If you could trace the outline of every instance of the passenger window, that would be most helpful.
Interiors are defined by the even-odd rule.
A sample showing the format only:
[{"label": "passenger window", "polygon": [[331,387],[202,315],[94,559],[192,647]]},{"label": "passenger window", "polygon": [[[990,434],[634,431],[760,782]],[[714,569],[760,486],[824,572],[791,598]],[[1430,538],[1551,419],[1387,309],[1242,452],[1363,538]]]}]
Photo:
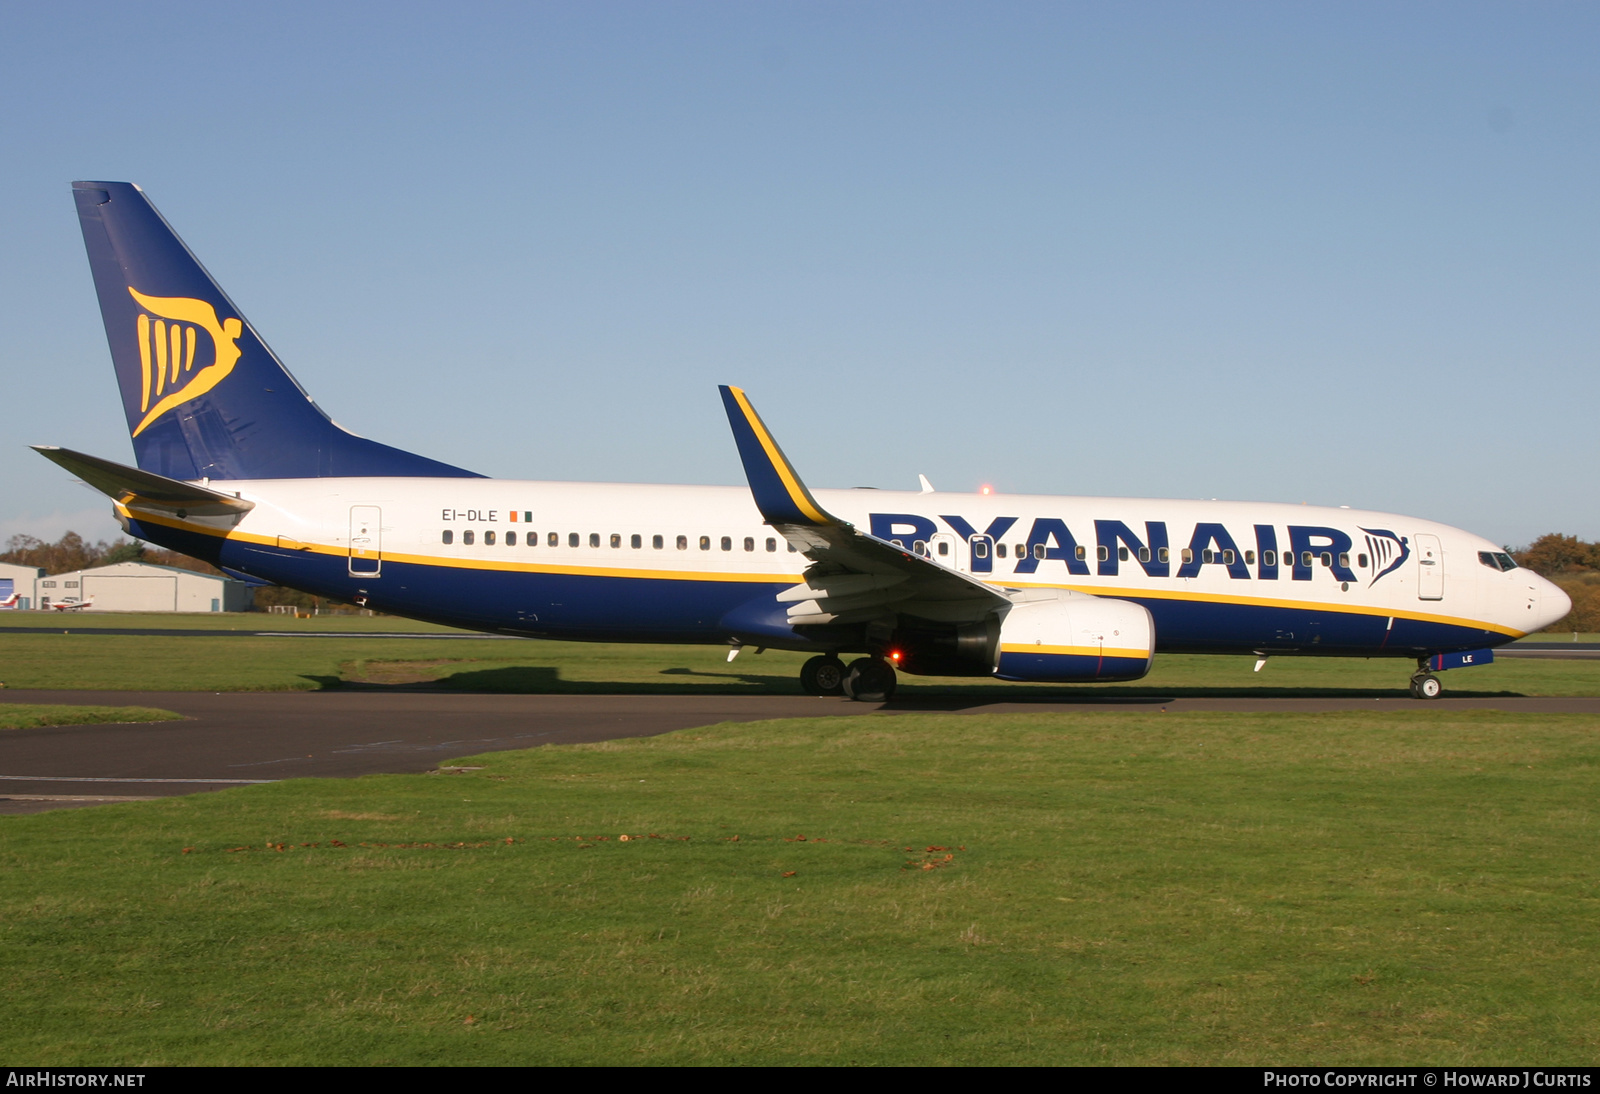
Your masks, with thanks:
[{"label": "passenger window", "polygon": [[680,535],[676,537],[675,543],[678,550],[686,550],[688,547],[688,536]]},{"label": "passenger window", "polygon": [[568,542],[569,547],[575,548],[580,546],[580,535],[577,533],[569,533]]},{"label": "passenger window", "polygon": [[547,546],[552,547],[559,547],[559,534],[555,532],[549,532],[547,538]]},{"label": "passenger window", "polygon": [[1349,564],[1349,553],[1340,553],[1339,557],[1339,564],[1341,567],[1348,568]]},{"label": "passenger window", "polygon": [[1207,548],[1209,549],[1203,549],[1201,557],[1203,564],[1212,564],[1215,560],[1214,550]]},{"label": "passenger window", "polygon": [[1014,549],[1016,558],[1019,559],[1026,557],[1026,547],[1022,544],[1017,544]]},{"label": "passenger window", "polygon": [[[1033,557],[1037,560],[1042,560],[1045,558],[1046,548],[1044,543],[1033,544]],[[1080,557],[1082,557],[1081,553],[1084,549],[1080,546],[1078,549],[1080,553]]]},{"label": "passenger window", "polygon": [[708,536],[701,536],[699,539],[699,548],[703,551],[707,551],[711,549],[711,538]]},{"label": "passenger window", "polygon": [[642,537],[638,534],[632,534],[630,540],[630,546],[634,549],[642,549]]},{"label": "passenger window", "polygon": [[727,552],[732,550],[732,537],[724,536],[720,538],[720,546],[722,551]]},{"label": "passenger window", "polygon": [[486,530],[484,534],[484,543],[487,545],[494,545],[496,541],[496,532],[493,530]]},{"label": "passenger window", "polygon": [[1312,566],[1314,559],[1312,552],[1308,551],[1303,551],[1301,561],[1302,566],[1308,568]]},{"label": "passenger window", "polygon": [[442,543],[448,545],[453,542],[453,531],[451,530],[447,529],[442,532]]},{"label": "passenger window", "polygon": [[974,538],[971,542],[971,549],[973,558],[983,559],[989,557],[989,548],[987,540],[979,538]]},{"label": "passenger window", "polygon": [[1170,562],[1170,552],[1169,548],[1163,547],[1158,550],[1158,561],[1164,564]]},{"label": "passenger window", "polygon": [[1369,563],[1368,556],[1364,553],[1358,554],[1358,566],[1363,569],[1368,568]]},{"label": "passenger window", "polygon": [[516,546],[517,542],[517,531],[507,531],[505,538],[505,542],[507,546]]},{"label": "passenger window", "polygon": [[1256,560],[1255,557],[1255,552],[1246,550],[1244,560],[1247,565],[1254,565]]},{"label": "passenger window", "polygon": [[538,534],[535,532],[528,532],[525,534],[526,538],[526,543],[528,547],[538,547]]},{"label": "passenger window", "polygon": [[1184,564],[1189,564],[1193,562],[1193,551],[1189,548],[1184,548],[1181,553],[1181,559]]},{"label": "passenger window", "polygon": [[1262,553],[1262,560],[1264,565],[1268,567],[1277,567],[1277,556],[1275,551],[1271,550],[1267,550]]},{"label": "passenger window", "polygon": [[771,537],[768,537],[765,542],[766,551],[770,553],[775,553],[777,548],[776,539]]},{"label": "passenger window", "polygon": [[465,545],[473,545],[475,540],[474,531],[469,529],[464,531],[462,537],[462,543]]},{"label": "passenger window", "polygon": [[926,556],[928,552],[926,540],[915,540],[911,548],[915,554],[919,556]]},{"label": "passenger window", "polygon": [[1148,563],[1151,559],[1151,555],[1150,548],[1140,548],[1137,553],[1137,558],[1140,563]]},{"label": "passenger window", "polygon": [[755,541],[754,537],[744,537],[744,550],[747,552],[753,552],[755,549]]},{"label": "passenger window", "polygon": [[1104,545],[1097,546],[1097,560],[1103,562],[1109,560],[1109,549]]},{"label": "passenger window", "polygon": [[664,538],[660,534],[652,536],[652,548],[658,550],[663,549],[664,545]]},{"label": "passenger window", "polygon": [[1332,557],[1331,552],[1322,552],[1320,555],[1320,562],[1325,567],[1331,567],[1332,563]]},{"label": "passenger window", "polygon": [[599,533],[589,533],[589,546],[592,548],[600,548],[601,538]]},{"label": "passenger window", "polygon": [[1125,546],[1119,546],[1118,551],[1119,561],[1124,562],[1128,562],[1130,558],[1129,549]]},{"label": "passenger window", "polygon": [[1226,548],[1222,553],[1222,562],[1226,565],[1230,566],[1234,564],[1236,558],[1235,551]]},{"label": "passenger window", "polygon": [[995,547],[996,556],[1003,559],[1007,557],[1007,548],[1005,544],[999,543]]},{"label": "passenger window", "polygon": [[[1075,556],[1077,560],[1081,561],[1086,559],[1086,548],[1080,545],[1075,548]],[[1038,549],[1038,545],[1035,545],[1036,554]]]},{"label": "passenger window", "polygon": [[620,534],[616,533],[612,533],[609,537],[609,543],[611,548],[619,550],[622,545],[622,538]]}]

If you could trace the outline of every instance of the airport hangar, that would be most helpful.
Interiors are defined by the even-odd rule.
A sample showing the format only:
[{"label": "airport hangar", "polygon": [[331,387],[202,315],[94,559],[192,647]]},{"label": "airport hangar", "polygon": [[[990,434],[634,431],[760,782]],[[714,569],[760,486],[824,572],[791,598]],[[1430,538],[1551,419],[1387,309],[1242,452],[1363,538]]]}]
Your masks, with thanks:
[{"label": "airport hangar", "polygon": [[122,562],[100,567],[52,575],[34,567],[0,564],[0,601],[14,593],[21,593],[15,608],[49,609],[53,606],[93,602],[84,610],[144,612],[247,612],[253,603],[253,590],[242,581],[178,568],[138,562]]}]

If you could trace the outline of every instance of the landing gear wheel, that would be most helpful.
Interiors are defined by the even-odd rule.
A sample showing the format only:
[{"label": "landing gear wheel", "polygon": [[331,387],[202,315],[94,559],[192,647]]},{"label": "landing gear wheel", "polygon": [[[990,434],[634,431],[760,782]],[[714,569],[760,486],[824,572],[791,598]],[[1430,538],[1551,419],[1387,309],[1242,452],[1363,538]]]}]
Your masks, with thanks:
[{"label": "landing gear wheel", "polygon": [[844,694],[856,701],[871,702],[886,702],[892,698],[896,689],[896,675],[893,668],[883,661],[875,658],[861,658],[851,663],[843,682]]},{"label": "landing gear wheel", "polygon": [[1421,674],[1412,678],[1411,685],[1411,692],[1414,698],[1425,700],[1431,700],[1438,699],[1442,694],[1442,683],[1439,678],[1430,674]]},{"label": "landing gear wheel", "polygon": [[803,664],[800,674],[800,682],[803,689],[809,694],[819,696],[838,696],[844,694],[844,681],[847,671],[842,661],[833,655],[820,655],[810,659]]}]

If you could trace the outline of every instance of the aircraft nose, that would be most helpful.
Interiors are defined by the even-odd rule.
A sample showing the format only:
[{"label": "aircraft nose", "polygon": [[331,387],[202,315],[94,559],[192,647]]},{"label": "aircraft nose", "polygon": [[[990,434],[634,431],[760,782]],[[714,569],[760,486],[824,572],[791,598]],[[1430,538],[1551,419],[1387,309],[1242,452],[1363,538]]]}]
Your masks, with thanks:
[{"label": "aircraft nose", "polygon": [[1535,612],[1538,621],[1530,629],[1536,631],[1555,623],[1566,617],[1572,609],[1572,601],[1566,592],[1552,582],[1538,575],[1530,573],[1530,596],[1537,596],[1538,602]]}]

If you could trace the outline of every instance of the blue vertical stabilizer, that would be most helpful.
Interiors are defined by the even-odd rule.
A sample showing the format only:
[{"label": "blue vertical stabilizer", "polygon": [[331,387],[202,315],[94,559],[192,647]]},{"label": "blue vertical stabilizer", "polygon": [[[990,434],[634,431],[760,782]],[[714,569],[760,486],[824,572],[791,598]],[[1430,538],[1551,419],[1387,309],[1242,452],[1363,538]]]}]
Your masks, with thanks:
[{"label": "blue vertical stabilizer", "polygon": [[136,185],[118,182],[74,182],[74,195],[139,469],[178,480],[393,476],[482,477],[471,472],[353,435],[335,424],[315,405]]}]

